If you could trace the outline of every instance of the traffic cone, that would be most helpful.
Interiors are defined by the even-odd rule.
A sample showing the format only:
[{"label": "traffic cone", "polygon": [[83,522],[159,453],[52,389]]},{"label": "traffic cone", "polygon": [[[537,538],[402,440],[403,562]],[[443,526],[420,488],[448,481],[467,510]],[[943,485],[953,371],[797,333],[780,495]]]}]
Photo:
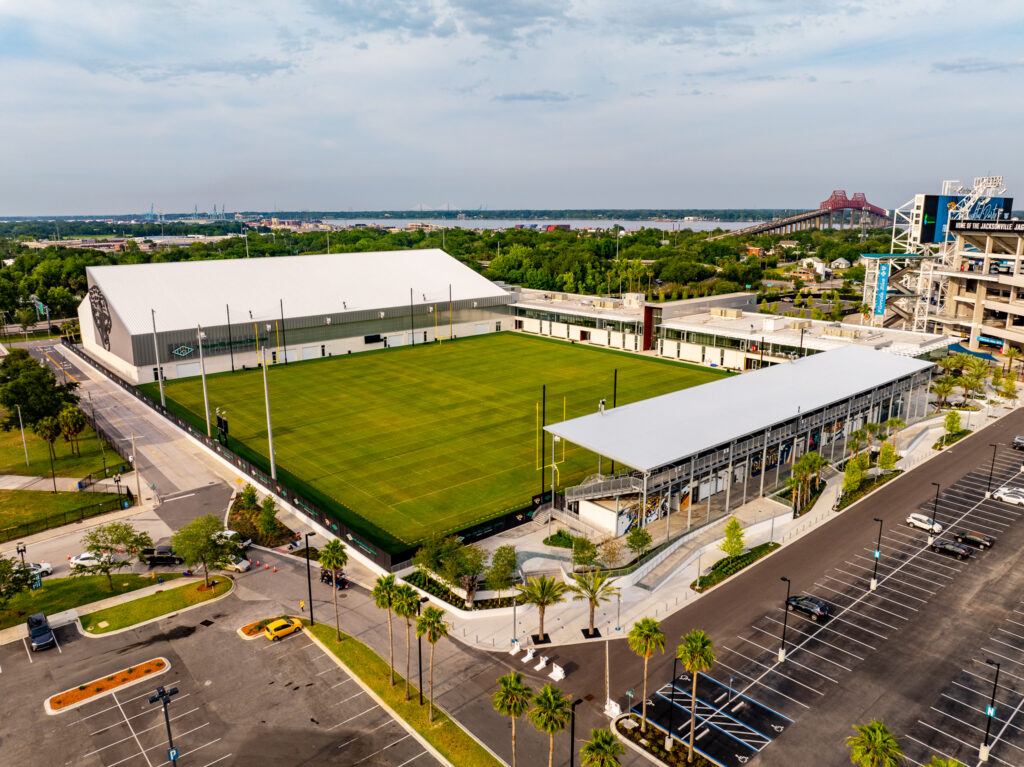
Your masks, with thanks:
[{"label": "traffic cone", "polygon": [[276,573],[277,571],[276,565],[273,569],[273,572]]},{"label": "traffic cone", "polygon": [[69,554],[67,554],[67,560],[70,561],[71,559],[71,555]]},{"label": "traffic cone", "polygon": [[269,569],[270,565],[268,564],[266,564],[264,565],[265,569]]}]

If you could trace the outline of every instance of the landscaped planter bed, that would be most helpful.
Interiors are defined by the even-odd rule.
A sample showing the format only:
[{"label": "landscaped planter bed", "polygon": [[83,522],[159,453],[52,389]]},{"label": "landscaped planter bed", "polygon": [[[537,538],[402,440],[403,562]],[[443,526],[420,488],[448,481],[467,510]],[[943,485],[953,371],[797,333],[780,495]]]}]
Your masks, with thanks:
[{"label": "landscaped planter bed", "polygon": [[129,667],[123,670],[64,691],[48,699],[47,704],[52,711],[57,712],[79,704],[97,696],[116,690],[122,687],[136,682],[158,673],[165,671],[169,668],[169,663],[163,658],[157,658]]}]

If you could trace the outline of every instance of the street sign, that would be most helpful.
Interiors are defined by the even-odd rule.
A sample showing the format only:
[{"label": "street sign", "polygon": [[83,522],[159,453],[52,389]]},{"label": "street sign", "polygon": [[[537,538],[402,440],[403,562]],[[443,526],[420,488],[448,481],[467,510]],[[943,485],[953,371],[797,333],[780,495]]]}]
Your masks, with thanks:
[{"label": "street sign", "polygon": [[35,590],[41,588],[42,584],[41,577],[41,573],[37,572],[32,574],[32,579],[30,585],[30,590]]},{"label": "street sign", "polygon": [[874,553],[874,558],[876,559],[880,559],[880,550],[876,549],[873,553]]},{"label": "street sign", "polygon": [[994,718],[996,714],[996,710],[995,706],[990,705],[986,707],[986,713],[988,717]]},{"label": "street sign", "polygon": [[178,757],[178,751],[177,747],[173,747],[168,750],[168,759],[172,762],[176,761]]},{"label": "street sign", "polygon": [[630,689],[626,691],[626,694],[631,700],[634,696],[634,689]]}]

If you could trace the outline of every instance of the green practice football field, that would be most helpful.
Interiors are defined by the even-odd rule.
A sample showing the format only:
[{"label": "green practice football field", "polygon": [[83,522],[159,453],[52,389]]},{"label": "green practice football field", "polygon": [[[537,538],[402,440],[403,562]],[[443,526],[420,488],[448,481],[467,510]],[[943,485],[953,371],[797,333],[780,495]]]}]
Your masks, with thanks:
[{"label": "green practice football field", "polygon": [[[268,376],[277,465],[410,546],[435,533],[455,531],[528,504],[533,496],[550,487],[550,454],[546,471],[538,467],[537,425],[542,384],[547,386],[547,424],[568,418],[595,412],[602,397],[611,408],[614,369],[618,368],[618,405],[715,380],[722,375],[715,371],[505,332],[430,345],[371,352],[269,367]],[[231,435],[262,456],[268,455],[262,377],[260,371],[247,371],[208,376],[210,407],[227,411]],[[558,446],[559,487],[575,484],[598,469],[596,455],[570,444],[563,454]],[[203,401],[199,377],[166,383],[166,396],[193,413],[193,422],[202,423]]]}]

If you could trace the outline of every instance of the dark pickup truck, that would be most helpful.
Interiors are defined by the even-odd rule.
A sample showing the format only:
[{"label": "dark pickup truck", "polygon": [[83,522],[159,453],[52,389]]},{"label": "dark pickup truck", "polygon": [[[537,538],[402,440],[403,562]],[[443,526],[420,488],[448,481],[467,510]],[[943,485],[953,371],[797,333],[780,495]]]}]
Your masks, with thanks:
[{"label": "dark pickup truck", "polygon": [[141,551],[141,559],[150,565],[175,565],[182,564],[184,560],[174,552],[170,546],[158,546],[154,548],[146,548]]}]

